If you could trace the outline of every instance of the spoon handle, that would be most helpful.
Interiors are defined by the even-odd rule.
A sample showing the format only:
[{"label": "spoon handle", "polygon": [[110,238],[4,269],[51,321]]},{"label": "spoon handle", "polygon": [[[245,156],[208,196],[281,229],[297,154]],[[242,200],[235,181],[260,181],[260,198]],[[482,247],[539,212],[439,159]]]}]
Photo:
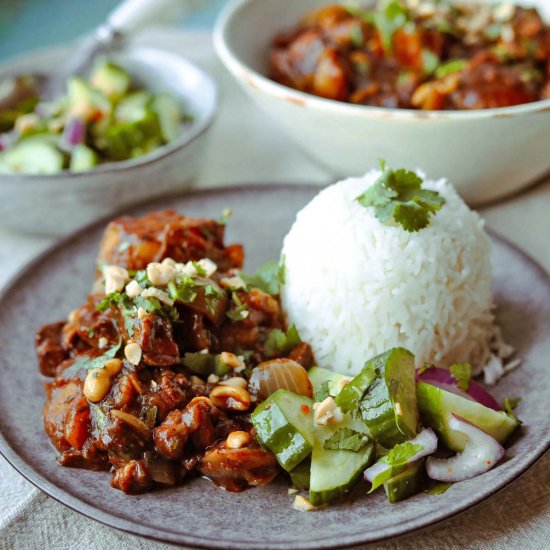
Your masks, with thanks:
[{"label": "spoon handle", "polygon": [[190,9],[195,4],[199,3],[197,0],[124,0],[109,16],[106,22],[107,26],[115,32],[126,36],[132,34],[147,25],[172,19],[178,19],[177,15]]}]

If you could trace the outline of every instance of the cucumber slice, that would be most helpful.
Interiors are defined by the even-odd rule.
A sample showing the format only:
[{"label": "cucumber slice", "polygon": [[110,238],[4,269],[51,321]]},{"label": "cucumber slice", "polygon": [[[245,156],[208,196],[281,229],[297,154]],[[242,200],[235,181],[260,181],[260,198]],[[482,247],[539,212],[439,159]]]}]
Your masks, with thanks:
[{"label": "cucumber slice", "polygon": [[316,441],[313,449],[311,461],[310,484],[309,500],[315,506],[332,503],[346,495],[359,479],[364,469],[370,465],[374,458],[374,446],[371,442],[358,452],[344,450],[324,450],[322,441]]},{"label": "cucumber slice", "polygon": [[90,82],[92,86],[99,90],[112,100],[116,100],[123,97],[127,92],[130,86],[131,80],[130,75],[120,67],[104,59],[97,61],[90,76]]},{"label": "cucumber slice", "polygon": [[167,93],[162,93],[155,96],[152,101],[152,107],[159,119],[161,134],[164,140],[168,143],[174,140],[181,134],[181,129],[182,111],[178,102],[173,96]]},{"label": "cucumber slice", "polygon": [[70,171],[75,172],[81,172],[88,171],[98,164],[98,158],[95,152],[84,144],[79,144],[73,149],[69,167]]},{"label": "cucumber slice", "polygon": [[93,88],[88,82],[79,77],[70,77],[67,82],[68,90],[68,105],[67,114],[69,118],[74,117],[79,118],[85,121],[96,120],[98,111],[105,117],[111,113],[111,103],[107,97],[98,90]]},{"label": "cucumber slice", "polygon": [[308,377],[312,385],[314,395],[318,392],[324,382],[328,381],[329,385],[329,393],[334,397],[340,392],[337,385],[340,380],[349,379],[349,378],[342,374],[326,369],[319,367],[312,367],[308,372]]},{"label": "cucumber slice", "polygon": [[149,111],[149,107],[152,101],[152,97],[150,93],[143,91],[132,93],[120,101],[116,107],[115,112],[115,120],[118,122],[126,122],[130,123],[142,120],[146,117]]},{"label": "cucumber slice", "polygon": [[335,401],[343,412],[354,412],[358,409],[360,401],[365,393],[373,383],[377,376],[374,364],[378,358],[375,358],[367,363],[363,370],[347,384],[344,387],[338,395]]},{"label": "cucumber slice", "polygon": [[258,406],[251,416],[252,422],[256,430],[258,438],[262,444],[274,453],[280,465],[287,471],[291,471],[311,453],[314,440],[313,412],[313,401],[306,397],[298,395],[284,389],[280,389]]},{"label": "cucumber slice", "polygon": [[394,503],[407,498],[419,492],[423,482],[425,473],[424,464],[425,460],[421,459],[411,464],[404,470],[384,483],[384,488],[389,502]]},{"label": "cucumber slice", "polygon": [[[415,364],[413,354],[402,348],[394,348],[370,360],[368,367],[373,366],[378,376],[360,402],[360,406],[362,417],[373,437],[379,444],[387,448],[392,447],[416,435],[418,424],[418,410],[416,400]],[[343,390],[338,399],[342,398]]]},{"label": "cucumber slice", "polygon": [[289,473],[294,488],[299,489],[309,490],[310,486],[310,474],[311,462],[310,458],[306,458],[297,466]]},{"label": "cucumber slice", "polygon": [[478,403],[444,390],[440,388],[420,381],[417,389],[418,403],[423,423],[437,431],[446,445],[451,449],[461,453],[467,442],[466,435],[449,429],[448,420],[451,413],[463,418],[489,434],[500,443],[504,443],[509,436],[519,425],[517,421],[509,416],[503,411],[496,411]]},{"label": "cucumber slice", "polygon": [[33,174],[54,174],[63,170],[64,160],[63,154],[53,145],[49,139],[36,136],[28,138],[3,153],[1,161],[5,169],[10,172]]},{"label": "cucumber slice", "polygon": [[230,372],[232,368],[221,361],[220,355],[197,353],[185,353],[181,363],[195,374],[206,379],[209,375],[213,374],[218,376],[222,376]]}]

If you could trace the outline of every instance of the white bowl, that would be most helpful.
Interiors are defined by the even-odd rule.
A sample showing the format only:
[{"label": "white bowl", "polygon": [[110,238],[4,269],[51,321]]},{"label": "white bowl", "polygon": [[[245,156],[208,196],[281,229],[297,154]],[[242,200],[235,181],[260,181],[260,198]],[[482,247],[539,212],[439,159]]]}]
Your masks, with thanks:
[{"label": "white bowl", "polygon": [[[306,12],[329,2],[316,0],[231,0],[220,15],[215,27],[214,41],[217,52],[224,64],[247,92],[284,127],[302,149],[339,177],[363,174],[384,158],[393,167],[421,168],[432,178],[446,177],[455,184],[464,198],[472,204],[484,203],[512,193],[546,174],[550,169],[550,99],[513,107],[472,111],[421,111],[361,106],[319,98],[276,83],[265,76],[271,39],[277,32],[294,25]],[[550,3],[546,0],[529,0],[529,4],[536,5],[547,18],[550,14]]]},{"label": "white bowl", "polygon": [[[53,175],[0,174],[0,227],[22,231],[54,235],[61,235],[96,219],[148,198],[188,188],[198,170],[206,134],[217,108],[217,89],[211,78],[196,66],[182,57],[160,49],[134,45],[111,57],[127,69],[137,82],[152,91],[169,91],[180,98],[185,110],[193,116],[193,122],[176,140],[138,159],[104,164],[86,172],[78,173],[63,172]],[[67,58],[71,51],[68,47],[34,52],[0,69],[0,79],[10,74],[31,73],[46,73]]]}]

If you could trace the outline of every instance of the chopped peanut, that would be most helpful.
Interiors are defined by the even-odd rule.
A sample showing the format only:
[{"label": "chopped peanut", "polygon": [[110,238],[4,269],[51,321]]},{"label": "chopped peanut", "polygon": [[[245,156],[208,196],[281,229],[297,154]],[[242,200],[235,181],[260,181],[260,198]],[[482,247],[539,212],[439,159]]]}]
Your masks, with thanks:
[{"label": "chopped peanut", "polygon": [[135,342],[131,342],[126,345],[124,349],[124,353],[126,358],[130,363],[134,365],[138,365],[141,359],[142,351],[141,346]]}]

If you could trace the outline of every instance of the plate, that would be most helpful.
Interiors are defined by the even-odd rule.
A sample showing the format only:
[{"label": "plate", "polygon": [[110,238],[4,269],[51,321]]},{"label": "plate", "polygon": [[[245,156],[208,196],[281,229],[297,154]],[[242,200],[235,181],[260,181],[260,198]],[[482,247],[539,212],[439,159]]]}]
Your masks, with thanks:
[{"label": "plate", "polygon": [[[45,398],[33,348],[34,333],[41,324],[65,318],[71,310],[82,304],[92,282],[95,255],[105,222],[98,223],[61,242],[35,260],[14,279],[0,299],[0,451],[19,472],[49,495],[86,516],[131,533],[193,547],[233,549],[325,549],[366,543],[408,533],[449,517],[487,498],[513,481],[537,461],[550,446],[550,422],[548,407],[547,363],[550,356],[550,280],[543,270],[525,255],[496,236],[492,236],[492,257],[494,268],[494,292],[498,321],[507,340],[518,349],[524,365],[506,376],[495,389],[496,398],[523,396],[518,413],[526,424],[513,436],[504,462],[483,476],[456,484],[441,496],[422,494],[390,506],[382,491],[366,497],[367,486],[360,484],[346,502],[311,514],[292,509],[293,496],[287,495],[288,483],[282,476],[271,485],[236,494],[222,491],[200,477],[179,487],[131,497],[109,487],[109,474],[60,467],[42,425],[41,411]],[[171,207],[189,215],[218,217],[224,208],[233,208],[234,215],[228,226],[226,242],[242,242],[245,246],[249,271],[279,255],[282,240],[298,211],[318,191],[318,187],[276,185],[219,189],[162,199],[130,211],[135,214]]]}]

